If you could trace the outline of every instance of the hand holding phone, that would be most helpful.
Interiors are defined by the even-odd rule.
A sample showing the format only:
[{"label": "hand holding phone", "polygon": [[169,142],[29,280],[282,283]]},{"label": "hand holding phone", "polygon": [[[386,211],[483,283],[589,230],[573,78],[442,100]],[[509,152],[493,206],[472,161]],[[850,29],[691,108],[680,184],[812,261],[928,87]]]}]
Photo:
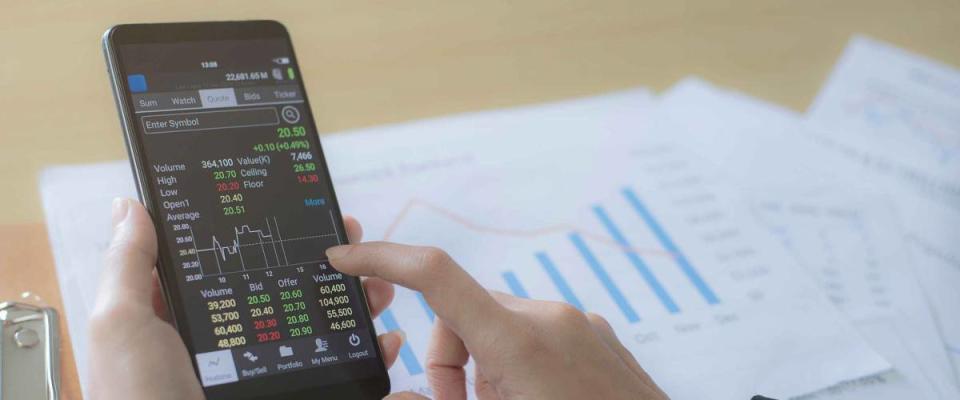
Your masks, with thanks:
[{"label": "hand holding phone", "polygon": [[[438,319],[430,345],[431,366],[427,371],[436,398],[463,398],[467,391],[464,366],[469,356],[476,358],[479,372],[473,381],[481,398],[500,398],[499,393],[523,393],[537,398],[580,399],[584,392],[597,398],[662,400],[667,398],[618,340],[606,322],[596,314],[585,314],[560,303],[520,299],[496,292],[492,297],[441,251],[434,249],[379,243],[337,249],[330,262],[347,272],[373,276],[363,281],[374,317],[388,305],[393,295],[392,285],[378,276],[421,291],[436,310]],[[184,400],[203,399],[202,390],[191,368],[188,353],[167,320],[161,319],[165,308],[159,300],[159,288],[152,272],[157,249],[150,218],[138,203],[122,199],[116,206],[115,234],[92,322],[92,395],[99,400],[139,398],[149,400],[171,399]],[[402,340],[398,333],[387,333],[379,338],[387,367],[395,362]],[[345,224],[351,243],[360,243],[361,228],[355,220],[346,217]],[[411,393],[397,393],[387,398],[421,400],[425,397]],[[156,343],[145,347],[140,343]]]},{"label": "hand holding phone", "polygon": [[163,24],[119,25],[104,35],[104,49],[140,199],[152,218],[158,250],[157,271],[162,295],[207,399],[290,399],[331,397],[380,398],[389,392],[389,380],[360,279],[337,272],[326,260],[324,249],[349,242],[289,36],[283,25],[270,21],[246,21]]},{"label": "hand holding phone", "polygon": [[[189,354],[172,323],[161,293],[158,279],[154,271],[158,252],[153,224],[142,205],[130,199],[116,199],[113,208],[114,233],[91,321],[91,358],[89,367],[91,398],[102,400],[124,400],[131,399],[152,400],[169,399],[183,400],[204,399],[203,391],[192,367]],[[394,292],[392,284],[377,278],[368,278],[363,283],[372,316],[376,317],[391,304]],[[379,340],[387,369],[395,362],[404,338],[399,331],[380,335]],[[358,223],[350,217],[345,217],[346,234],[351,242],[360,243],[362,231]]]},{"label": "hand holding phone", "polygon": [[[377,340],[372,320],[392,299],[391,281],[422,292],[438,316],[427,373],[438,398],[462,398],[466,391],[463,366],[471,355],[478,365],[477,389],[482,397],[505,398],[518,393],[535,398],[666,398],[601,318],[558,303],[520,299],[500,294],[491,296],[450,259],[437,250],[382,243],[342,246],[359,240],[359,225],[342,219],[287,31],[273,21],[114,26],[104,37],[105,50],[133,170],[143,206],[125,200],[118,203],[114,241],[92,324],[92,386],[96,399],[161,398],[255,399],[382,398],[390,389],[386,368],[395,360],[402,338],[394,333]],[[339,271],[374,277],[363,282]],[[397,394],[390,398],[422,398],[414,394]]]}]

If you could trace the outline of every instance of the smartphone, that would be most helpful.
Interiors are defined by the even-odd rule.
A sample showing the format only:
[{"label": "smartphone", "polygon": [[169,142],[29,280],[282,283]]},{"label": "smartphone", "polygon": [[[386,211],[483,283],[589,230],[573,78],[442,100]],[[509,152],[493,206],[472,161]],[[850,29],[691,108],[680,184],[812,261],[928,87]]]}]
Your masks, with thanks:
[{"label": "smartphone", "polygon": [[290,37],[284,26],[275,20],[117,25],[103,35],[104,52],[139,196],[154,220],[160,251],[157,269],[174,323],[192,357],[196,373],[208,399],[308,399],[333,398],[379,399],[389,393],[389,381],[360,280],[334,270],[325,258],[325,249],[348,241]]}]

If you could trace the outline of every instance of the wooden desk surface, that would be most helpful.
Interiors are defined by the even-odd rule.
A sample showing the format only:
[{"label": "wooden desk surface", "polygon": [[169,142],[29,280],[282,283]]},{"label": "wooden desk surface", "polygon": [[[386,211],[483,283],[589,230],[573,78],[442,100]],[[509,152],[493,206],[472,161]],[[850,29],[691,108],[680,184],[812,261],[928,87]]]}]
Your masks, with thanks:
[{"label": "wooden desk surface", "polygon": [[[223,3],[189,1],[117,2],[13,2],[3,5],[0,22],[0,179],[7,189],[0,200],[0,298],[16,298],[22,290],[31,290],[59,306],[59,293],[46,243],[36,186],[36,173],[46,165],[120,159],[125,155],[100,49],[99,36],[109,25],[122,22],[268,18],[283,21],[292,32],[320,128],[326,132],[479,109],[496,108],[590,94],[633,86],[647,86],[661,91],[690,73],[802,111],[814,96],[852,33],[861,32],[960,66],[960,1],[948,0],[767,1],[650,2],[621,0],[588,1],[384,2],[293,2],[235,1]],[[67,343],[64,392],[70,398],[79,398]]]}]

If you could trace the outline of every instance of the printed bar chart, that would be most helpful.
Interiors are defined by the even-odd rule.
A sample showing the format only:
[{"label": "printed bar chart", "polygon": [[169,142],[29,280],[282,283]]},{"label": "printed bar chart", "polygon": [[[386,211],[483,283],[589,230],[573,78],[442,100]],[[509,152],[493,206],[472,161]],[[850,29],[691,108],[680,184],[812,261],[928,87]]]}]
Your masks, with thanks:
[{"label": "printed bar chart", "polygon": [[517,277],[516,274],[510,271],[502,272],[502,276],[505,281],[510,289],[511,293],[515,296],[523,298],[530,298],[530,296]]},{"label": "printed bar chart", "polygon": [[[682,274],[676,274],[672,285],[692,285],[696,290],[690,291],[696,301],[697,292],[711,306],[719,303],[718,297],[675,243],[639,196],[630,187],[625,187],[611,205],[623,208],[617,216],[636,214],[640,219],[634,224],[617,225],[605,207],[597,203],[589,208],[593,220],[613,241],[603,242],[596,234],[589,236],[575,229],[565,233],[566,243],[549,244],[550,254],[560,254],[565,247],[576,251],[556,261],[545,251],[536,251],[526,273],[518,274],[517,270],[503,270],[498,273],[503,285],[515,296],[523,298],[534,298],[528,288],[533,288],[535,293],[554,292],[565,302],[582,311],[604,312],[602,309],[589,309],[577,294],[576,290],[586,297],[592,297],[591,292],[602,291],[629,324],[641,323],[641,317],[637,310],[636,287],[622,287],[627,279],[617,279],[604,263],[620,262],[627,271],[634,270],[639,273],[640,280],[649,290],[653,304],[659,303],[670,314],[679,314],[680,308],[662,281],[627,238],[627,232],[650,231],[669,261],[677,264]],[[423,367],[414,350],[417,344],[404,343],[400,356],[410,376],[424,373]],[[420,292],[412,292],[427,321],[433,322],[437,317]],[[400,329],[394,313],[387,309],[379,318],[388,330]],[[599,285],[592,289],[578,275],[580,270],[587,279],[594,278]],[[592,243],[607,246],[591,248]]]},{"label": "printed bar chart", "polygon": [[631,188],[625,188],[621,191],[628,202],[650,228],[661,244],[666,250],[673,254],[675,260],[683,272],[704,298],[710,304],[718,304],[719,300],[712,290],[675,244],[659,223],[653,216],[644,204]]},{"label": "printed bar chart", "polygon": [[[404,342],[401,348],[399,355],[410,375],[417,375],[423,373],[423,369],[416,356],[407,342]],[[379,318],[380,320],[388,331],[393,331],[401,329],[393,313],[390,309],[385,309]]]},{"label": "printed bar chart", "polygon": [[667,292],[663,286],[640,256],[636,253],[619,228],[615,225],[606,212],[601,206],[598,205],[593,207],[593,211],[612,237],[623,247],[623,252],[635,268],[641,275],[650,288],[656,295],[665,308],[671,313],[678,313],[680,310],[673,299]]},{"label": "printed bar chart", "polygon": [[416,296],[419,303],[431,322],[435,319],[435,314],[434,312],[427,302],[422,293],[416,291]]},{"label": "printed bar chart", "polygon": [[569,239],[577,249],[598,280],[602,283],[606,290],[622,312],[627,320],[632,323],[641,320],[636,312],[626,299],[620,290],[592,252],[579,234],[575,233],[570,233]]},{"label": "printed bar chart", "polygon": [[569,285],[564,277],[560,273],[551,259],[544,252],[540,252],[535,255],[537,259],[557,289],[562,295],[567,303],[582,311],[584,310],[584,307]]}]

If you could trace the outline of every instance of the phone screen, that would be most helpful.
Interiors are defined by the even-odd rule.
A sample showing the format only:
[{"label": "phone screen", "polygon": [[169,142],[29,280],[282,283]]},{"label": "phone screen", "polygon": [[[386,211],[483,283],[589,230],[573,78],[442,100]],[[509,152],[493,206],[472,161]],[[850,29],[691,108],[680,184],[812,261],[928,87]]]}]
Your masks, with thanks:
[{"label": "phone screen", "polygon": [[375,335],[358,279],[340,274],[327,263],[325,249],[345,242],[342,221],[289,40],[284,38],[117,44],[113,50],[127,102],[128,139],[138,142],[140,188],[151,209],[160,235],[161,266],[169,300],[173,303],[179,328],[192,353],[199,378],[206,391],[237,396],[263,391],[256,384],[242,384],[297,373],[298,379],[281,379],[285,390],[346,382],[384,373]]}]

